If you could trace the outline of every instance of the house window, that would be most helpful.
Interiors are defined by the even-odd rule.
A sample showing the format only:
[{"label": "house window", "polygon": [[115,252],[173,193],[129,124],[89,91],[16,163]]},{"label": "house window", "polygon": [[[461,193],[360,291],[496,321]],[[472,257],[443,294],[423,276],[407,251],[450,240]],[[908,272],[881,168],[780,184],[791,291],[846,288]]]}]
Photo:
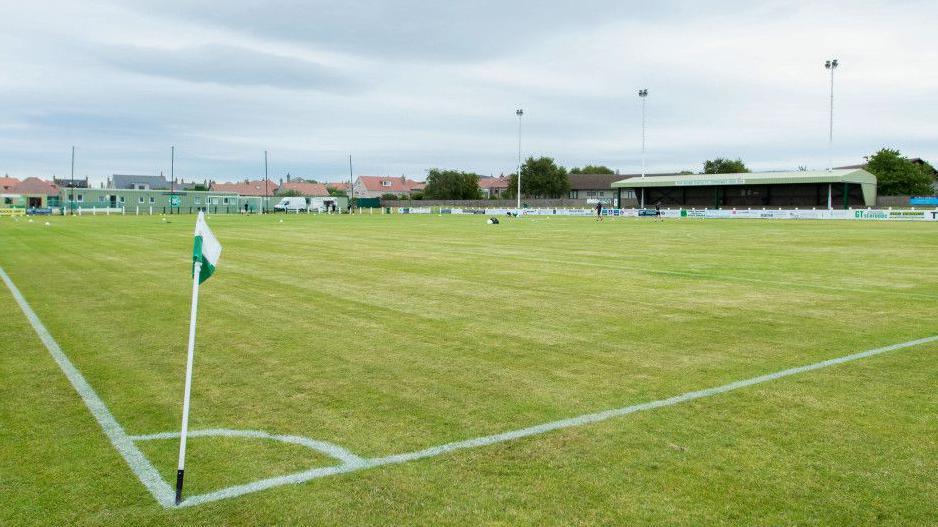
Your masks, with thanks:
[{"label": "house window", "polygon": [[155,197],[149,197],[149,203],[151,204],[155,204]]},{"label": "house window", "polygon": [[82,203],[83,201],[83,196],[82,194],[78,194],[77,197],[77,202]]},{"label": "house window", "polygon": [[10,205],[13,203],[13,199],[10,197],[5,197],[4,200],[4,204],[9,205]]},{"label": "house window", "polygon": [[381,182],[382,186],[386,187],[390,187],[391,186],[391,182],[386,180]]},{"label": "house window", "polygon": [[587,194],[588,197],[594,197],[596,196],[596,192],[594,191],[588,191]]},{"label": "house window", "polygon": [[139,204],[143,204],[145,200],[143,196],[139,196],[141,197],[138,197],[138,202]]},{"label": "house window", "polygon": [[227,198],[223,198],[223,204],[228,205],[229,203],[229,198],[225,197]]},{"label": "house window", "polygon": [[120,196],[119,198],[119,202],[121,203],[125,203],[125,196]]},{"label": "house window", "polygon": [[99,196],[99,202],[104,203],[106,203],[108,200],[108,196],[106,195],[103,195]]},{"label": "house window", "polygon": [[201,205],[201,198],[194,198],[194,204],[197,205]]}]

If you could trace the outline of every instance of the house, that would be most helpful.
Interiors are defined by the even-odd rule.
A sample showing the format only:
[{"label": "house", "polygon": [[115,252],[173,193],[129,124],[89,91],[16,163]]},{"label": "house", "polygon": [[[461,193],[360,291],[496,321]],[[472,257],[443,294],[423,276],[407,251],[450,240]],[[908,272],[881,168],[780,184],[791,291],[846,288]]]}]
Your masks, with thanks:
[{"label": "house", "polygon": [[18,183],[12,188],[10,192],[22,196],[25,206],[29,208],[59,207],[59,188],[54,184],[35,177],[29,177]]},{"label": "house", "polygon": [[479,186],[484,198],[496,198],[502,196],[507,189],[511,178],[506,178],[503,174],[498,177],[481,177],[479,180]]},{"label": "house", "polygon": [[[576,199],[597,200],[603,203],[613,205],[618,205],[615,201],[618,192],[612,189],[612,183],[628,178],[629,176],[613,174],[569,174],[568,178],[570,185],[569,198]],[[634,194],[629,195],[629,192],[623,192],[623,198],[627,198],[634,197]]]},{"label": "house", "polygon": [[224,183],[212,182],[210,189],[211,191],[234,193],[243,196],[261,197],[266,196],[273,196],[279,188],[277,184],[270,180],[266,181],[266,186],[264,180],[260,180],[252,181],[247,179],[242,182]]},{"label": "house", "polygon": [[353,190],[355,196],[362,198],[375,198],[380,197],[385,194],[391,194],[409,196],[414,192],[421,191],[426,187],[425,183],[408,179],[404,176],[396,177],[364,176],[359,176],[354,183]]},{"label": "house", "polygon": [[113,174],[108,181],[107,188],[113,189],[136,190],[171,190],[171,183],[162,175],[157,176],[141,175]]},{"label": "house", "polygon": [[297,193],[301,196],[308,197],[326,197],[330,195],[325,184],[320,183],[294,182],[288,181],[279,187],[278,192],[283,193],[286,191],[292,191]]},{"label": "house", "polygon": [[0,192],[9,192],[20,182],[18,179],[10,177],[6,174],[4,177],[0,177]]}]

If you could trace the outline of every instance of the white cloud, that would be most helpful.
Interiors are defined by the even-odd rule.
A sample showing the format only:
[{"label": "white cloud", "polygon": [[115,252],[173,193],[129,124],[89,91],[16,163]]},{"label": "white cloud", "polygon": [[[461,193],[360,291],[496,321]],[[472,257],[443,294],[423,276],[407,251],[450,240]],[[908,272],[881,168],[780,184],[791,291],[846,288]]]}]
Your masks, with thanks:
[{"label": "white cloud", "polygon": [[422,174],[429,167],[440,166],[496,173],[513,169],[516,153],[516,107],[524,106],[524,152],[551,156],[568,166],[599,162],[627,172],[639,169],[640,88],[648,88],[648,170],[696,169],[709,156],[740,156],[755,168],[821,167],[827,162],[828,81],[822,61],[836,56],[835,163],[854,163],[881,146],[895,146],[912,155],[938,160],[938,40],[931,27],[938,11],[934,2],[792,2],[713,4],[703,11],[696,2],[591,2],[511,2],[460,4],[442,2],[244,2],[94,4],[41,1],[0,5],[0,66],[6,74],[0,77],[0,173],[46,176],[66,170],[70,145],[79,146],[79,172],[101,180],[112,172],[155,172],[167,168],[170,143],[180,152],[179,175],[231,180],[259,174],[263,149],[271,150],[274,172],[326,178],[344,178],[348,153],[355,155],[357,172]]}]

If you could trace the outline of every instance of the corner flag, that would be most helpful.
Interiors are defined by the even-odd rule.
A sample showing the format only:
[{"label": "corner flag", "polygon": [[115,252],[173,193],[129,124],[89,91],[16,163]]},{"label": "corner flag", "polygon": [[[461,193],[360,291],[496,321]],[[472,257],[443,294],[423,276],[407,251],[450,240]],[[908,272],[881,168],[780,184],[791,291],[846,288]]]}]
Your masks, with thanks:
[{"label": "corner flag", "polygon": [[178,461],[175,502],[178,506],[182,500],[182,494],[186,445],[194,352],[199,285],[210,277],[215,271],[222,249],[220,244],[205,221],[203,212],[199,212],[196,222],[193,251],[193,265],[192,270],[193,284],[186,370],[182,422],[180,437],[180,447]]},{"label": "corner flag", "polygon": [[196,263],[200,263],[199,280],[199,284],[205,281],[214,273],[222,248],[204,219],[204,213],[200,212],[196,223],[193,253],[193,277],[196,273]]}]

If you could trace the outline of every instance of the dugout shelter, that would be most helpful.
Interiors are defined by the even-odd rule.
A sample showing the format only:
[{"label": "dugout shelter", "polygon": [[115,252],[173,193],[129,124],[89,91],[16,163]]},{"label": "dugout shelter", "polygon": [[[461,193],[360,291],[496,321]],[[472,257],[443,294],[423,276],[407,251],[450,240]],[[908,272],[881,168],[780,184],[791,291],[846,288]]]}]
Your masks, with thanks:
[{"label": "dugout shelter", "polygon": [[829,208],[874,207],[876,202],[876,176],[862,169],[836,169],[838,170],[750,173],[670,175],[647,177],[634,177],[611,183],[621,202],[622,193],[632,190],[643,208],[658,203],[665,207],[726,208],[786,207],[811,208]]}]

